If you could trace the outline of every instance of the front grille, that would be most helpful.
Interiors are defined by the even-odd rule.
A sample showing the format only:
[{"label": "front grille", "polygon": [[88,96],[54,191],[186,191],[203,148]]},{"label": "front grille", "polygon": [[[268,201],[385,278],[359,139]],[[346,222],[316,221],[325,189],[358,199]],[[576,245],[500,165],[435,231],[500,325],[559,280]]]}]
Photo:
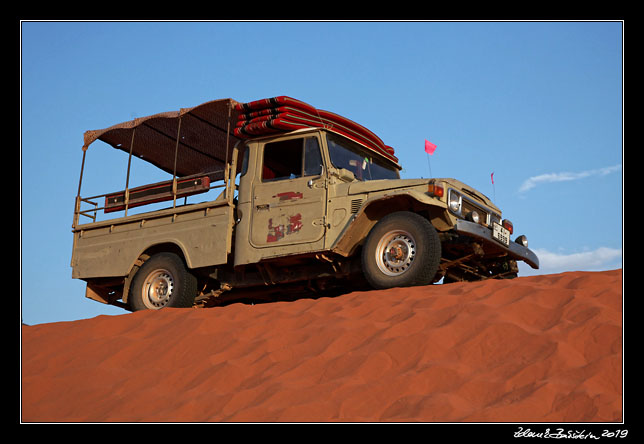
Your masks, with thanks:
[{"label": "front grille", "polygon": [[475,205],[466,198],[463,198],[462,203],[462,208],[461,212],[463,217],[467,217],[470,212],[475,211],[479,214],[480,219],[480,224],[485,225],[489,224],[488,212],[476,205]]},{"label": "front grille", "polygon": [[460,192],[454,189],[450,188],[448,192],[448,202],[459,202],[458,211],[454,211],[450,206],[450,211],[458,217],[469,220],[468,216],[472,211],[476,211],[479,215],[479,224],[489,227],[492,227],[493,222],[501,223],[501,216],[483,204],[472,198],[464,195]]}]

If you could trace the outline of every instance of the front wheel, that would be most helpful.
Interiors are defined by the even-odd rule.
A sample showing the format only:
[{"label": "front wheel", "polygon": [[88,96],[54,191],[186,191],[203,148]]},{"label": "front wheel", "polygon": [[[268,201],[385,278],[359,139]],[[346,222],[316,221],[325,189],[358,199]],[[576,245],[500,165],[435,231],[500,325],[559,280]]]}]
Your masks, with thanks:
[{"label": "front wheel", "polygon": [[130,306],[134,311],[148,309],[160,309],[166,307],[191,307],[194,302],[197,292],[197,280],[186,268],[181,258],[171,253],[163,253],[153,256],[141,266],[133,279],[128,300]]},{"label": "front wheel", "polygon": [[439,265],[441,253],[441,247],[439,238],[435,229],[428,220],[417,214],[409,212],[398,212],[389,215],[380,220],[369,233],[362,251],[362,266],[365,277],[372,287],[377,288],[403,287],[430,284],[433,280]]}]

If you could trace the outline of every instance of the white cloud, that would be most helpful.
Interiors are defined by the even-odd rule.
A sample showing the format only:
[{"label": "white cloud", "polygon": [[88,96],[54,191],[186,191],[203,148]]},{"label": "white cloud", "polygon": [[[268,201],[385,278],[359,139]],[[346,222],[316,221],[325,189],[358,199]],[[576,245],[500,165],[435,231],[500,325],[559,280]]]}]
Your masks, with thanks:
[{"label": "white cloud", "polygon": [[593,176],[604,176],[621,170],[622,166],[620,165],[611,166],[598,169],[590,170],[579,172],[568,172],[548,173],[531,177],[524,181],[520,187],[518,192],[524,192],[529,190],[540,184],[547,183],[577,180]]},{"label": "white cloud", "polygon": [[522,262],[519,263],[520,270],[519,275],[554,274],[569,271],[599,271],[615,269],[622,267],[622,248],[616,248],[601,247],[594,250],[566,254],[551,252],[544,249],[532,249],[539,258],[540,266],[539,270],[535,270]]}]

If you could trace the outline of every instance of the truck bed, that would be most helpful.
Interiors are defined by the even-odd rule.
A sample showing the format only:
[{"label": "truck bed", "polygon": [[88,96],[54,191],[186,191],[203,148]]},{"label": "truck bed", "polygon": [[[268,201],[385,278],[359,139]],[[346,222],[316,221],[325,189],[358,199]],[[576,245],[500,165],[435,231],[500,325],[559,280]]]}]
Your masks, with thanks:
[{"label": "truck bed", "polygon": [[212,201],[166,209],[98,222],[79,225],[74,229],[74,245],[71,263],[73,278],[83,279],[126,275],[141,254],[147,249],[158,244],[173,243],[181,248],[189,268],[196,268],[226,263],[231,248],[233,215],[233,207],[224,197]]}]

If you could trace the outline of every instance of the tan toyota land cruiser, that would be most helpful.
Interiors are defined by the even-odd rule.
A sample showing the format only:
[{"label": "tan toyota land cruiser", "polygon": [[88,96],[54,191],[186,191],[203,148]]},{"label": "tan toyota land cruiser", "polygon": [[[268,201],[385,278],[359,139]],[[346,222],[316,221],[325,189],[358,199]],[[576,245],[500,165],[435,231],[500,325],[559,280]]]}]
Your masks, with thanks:
[{"label": "tan toyota land cruiser", "polygon": [[[454,179],[399,179],[400,166],[393,149],[364,127],[345,118],[284,96],[241,104],[231,99],[215,100],[193,107],[136,119],[101,130],[85,132],[82,163],[73,223],[72,277],[86,281],[86,297],[131,310],[205,306],[239,290],[276,297],[293,288],[315,293],[339,287],[347,291],[365,284],[372,288],[426,285],[433,283],[516,277],[520,260],[538,269],[538,257],[528,248],[525,235],[511,240],[513,225],[485,195]],[[129,155],[124,189],[88,197],[80,197],[88,147],[98,139]],[[129,187],[131,158],[143,159],[168,174],[168,180],[143,186]],[[165,202],[166,208],[145,211],[151,203]],[[191,201],[215,190],[215,195],[202,202]]]}]

